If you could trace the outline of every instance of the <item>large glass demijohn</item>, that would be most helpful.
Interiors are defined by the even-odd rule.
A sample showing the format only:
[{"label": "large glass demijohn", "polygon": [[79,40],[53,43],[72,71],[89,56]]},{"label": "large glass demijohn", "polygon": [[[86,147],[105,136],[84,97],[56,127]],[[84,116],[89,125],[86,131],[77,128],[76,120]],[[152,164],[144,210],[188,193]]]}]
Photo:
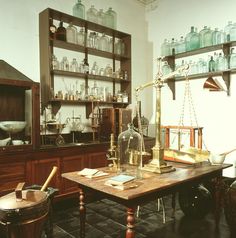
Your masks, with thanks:
[{"label": "large glass demijohn", "polygon": [[128,130],[125,131],[119,134],[118,139],[118,173],[123,174],[129,175],[133,176],[137,178],[141,178],[142,160],[142,142],[141,135],[134,130],[133,124],[129,124],[128,126]]}]

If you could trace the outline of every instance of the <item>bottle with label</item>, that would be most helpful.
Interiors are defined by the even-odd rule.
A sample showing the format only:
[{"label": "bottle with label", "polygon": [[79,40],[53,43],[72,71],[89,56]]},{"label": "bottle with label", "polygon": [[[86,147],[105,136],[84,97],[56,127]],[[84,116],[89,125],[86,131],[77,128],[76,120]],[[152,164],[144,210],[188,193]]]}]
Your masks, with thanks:
[{"label": "bottle with label", "polygon": [[57,29],[56,34],[56,38],[57,40],[66,41],[66,29],[63,25],[63,23],[64,22],[60,21],[59,26]]},{"label": "bottle with label", "polygon": [[85,7],[82,3],[81,0],[77,0],[77,2],[73,7],[73,16],[80,18],[85,19]]}]

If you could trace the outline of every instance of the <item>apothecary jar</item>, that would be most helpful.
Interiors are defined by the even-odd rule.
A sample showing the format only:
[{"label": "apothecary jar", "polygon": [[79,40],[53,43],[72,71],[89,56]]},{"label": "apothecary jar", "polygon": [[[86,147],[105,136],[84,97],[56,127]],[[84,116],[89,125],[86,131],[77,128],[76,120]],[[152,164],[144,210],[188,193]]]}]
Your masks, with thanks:
[{"label": "apothecary jar", "polygon": [[123,174],[129,175],[133,176],[137,178],[141,178],[142,177],[141,173],[142,165],[142,142],[141,135],[134,130],[133,124],[129,124],[128,126],[128,130],[125,131],[119,134],[118,139],[118,173]]}]

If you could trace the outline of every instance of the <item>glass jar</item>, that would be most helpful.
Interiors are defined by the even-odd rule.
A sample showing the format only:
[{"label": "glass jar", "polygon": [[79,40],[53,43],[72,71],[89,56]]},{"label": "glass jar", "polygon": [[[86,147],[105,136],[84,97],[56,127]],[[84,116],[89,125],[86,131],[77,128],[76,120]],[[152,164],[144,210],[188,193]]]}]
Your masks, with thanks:
[{"label": "glass jar", "polygon": [[180,40],[179,40],[177,53],[181,53],[186,51],[185,45],[185,41],[183,36],[181,36]]},{"label": "glass jar", "polygon": [[115,54],[119,54],[120,56],[121,52],[121,39],[117,39],[117,41],[116,41],[114,46]]},{"label": "glass jar", "polygon": [[236,39],[236,23],[234,23],[231,28],[230,31],[230,41],[235,41]]},{"label": "glass jar", "polygon": [[199,32],[198,34],[197,29],[195,29],[190,38],[190,50],[200,49],[198,48],[200,48],[200,41]]},{"label": "glass jar", "polygon": [[98,75],[98,66],[96,62],[96,60],[93,64],[92,68],[91,69],[91,74],[94,75]]},{"label": "glass jar", "polygon": [[236,49],[232,48],[231,47],[230,60],[229,65],[230,63],[229,67],[230,65],[230,69],[232,69],[236,68],[236,53],[233,51]]},{"label": "glass jar", "polygon": [[203,26],[205,27],[199,32],[200,44],[200,48],[203,48],[204,46],[204,35],[206,31],[207,33],[208,27],[207,26]]},{"label": "glass jar", "polygon": [[228,23],[225,27],[224,29],[225,35],[225,42],[227,42],[231,40],[230,37],[230,31],[233,25],[232,21],[228,21]]},{"label": "glass jar", "polygon": [[119,134],[118,139],[118,173],[120,174],[124,174],[133,176],[136,178],[141,178],[142,176],[141,172],[142,166],[142,140],[140,134],[135,131],[132,123],[128,125],[128,130],[125,131]]},{"label": "glass jar", "polygon": [[94,5],[91,5],[91,6],[86,13],[87,15],[87,20],[91,22],[97,23],[98,11],[95,9]]},{"label": "glass jar", "polygon": [[80,18],[85,19],[85,7],[81,2],[81,0],[77,0],[77,2],[73,7],[73,16]]},{"label": "glass jar", "polygon": [[203,37],[203,41],[204,47],[211,46],[213,42],[212,41],[212,34],[213,32],[209,27],[205,33],[204,33]]},{"label": "glass jar", "polygon": [[170,48],[170,44],[168,40],[166,39],[165,39],[161,46],[161,56],[166,56],[171,55]]},{"label": "glass jar", "polygon": [[58,70],[59,68],[59,61],[58,61],[56,56],[54,55],[52,55],[52,69],[54,70]]},{"label": "glass jar", "polygon": [[64,22],[60,21],[59,26],[57,29],[56,34],[56,38],[57,40],[66,41],[66,29],[63,25],[63,23]]},{"label": "glass jar", "polygon": [[61,63],[60,64],[60,69],[64,71],[69,71],[69,62],[66,56],[65,55],[62,59]]},{"label": "glass jar", "polygon": [[77,44],[82,45],[80,46],[85,46],[85,31],[84,27],[81,27],[79,32],[77,34]]},{"label": "glass jar", "polygon": [[113,71],[111,66],[109,65],[111,64],[107,64],[106,68],[105,69],[105,73],[104,71],[105,76],[110,77],[112,77]]},{"label": "glass jar", "polygon": [[78,64],[75,58],[74,57],[70,65],[70,71],[74,72],[78,72]]},{"label": "glass jar", "polygon": [[67,42],[71,43],[76,44],[77,40],[76,39],[77,34],[77,30],[75,26],[72,25],[72,23],[69,23],[68,27],[66,29],[66,38]]},{"label": "glass jar", "polygon": [[110,7],[109,8],[106,12],[105,15],[106,13],[105,18],[106,26],[111,28],[116,29],[117,27],[117,15],[115,11]]},{"label": "glass jar", "polygon": [[162,71],[163,75],[167,75],[167,74],[171,73],[171,69],[167,61],[164,61],[162,67]]}]

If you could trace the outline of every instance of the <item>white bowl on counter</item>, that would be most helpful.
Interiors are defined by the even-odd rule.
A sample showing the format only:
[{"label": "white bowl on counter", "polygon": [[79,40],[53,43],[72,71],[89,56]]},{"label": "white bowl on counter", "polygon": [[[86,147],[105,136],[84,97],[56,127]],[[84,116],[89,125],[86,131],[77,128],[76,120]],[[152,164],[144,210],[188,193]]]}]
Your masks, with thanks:
[{"label": "white bowl on counter", "polygon": [[12,140],[12,144],[15,145],[23,145],[25,143],[21,140]]}]

